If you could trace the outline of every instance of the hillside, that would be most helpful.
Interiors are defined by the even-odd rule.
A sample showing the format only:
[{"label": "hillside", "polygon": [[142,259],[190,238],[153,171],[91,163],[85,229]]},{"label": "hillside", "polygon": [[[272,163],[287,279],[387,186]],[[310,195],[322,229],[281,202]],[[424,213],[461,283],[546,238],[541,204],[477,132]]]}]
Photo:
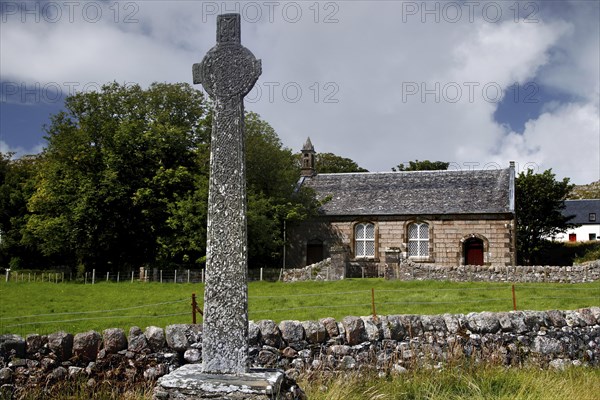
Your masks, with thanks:
[{"label": "hillside", "polygon": [[570,200],[577,199],[600,199],[600,180],[586,185],[576,185],[574,189],[569,197]]}]

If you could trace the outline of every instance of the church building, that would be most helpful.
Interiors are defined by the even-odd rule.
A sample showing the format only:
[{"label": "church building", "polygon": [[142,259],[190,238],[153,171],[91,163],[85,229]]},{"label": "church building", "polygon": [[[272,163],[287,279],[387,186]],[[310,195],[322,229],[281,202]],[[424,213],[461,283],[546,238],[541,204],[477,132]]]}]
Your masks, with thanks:
[{"label": "church building", "polygon": [[300,268],[323,260],[337,253],[337,259],[342,259],[346,267],[376,268],[385,266],[387,253],[394,252],[403,260],[440,266],[475,265],[503,266],[515,264],[515,170],[513,161],[504,169],[319,174],[315,167],[315,150],[309,138],[303,147],[301,156],[302,170],[299,187],[305,186],[314,190],[319,200],[324,201],[317,218],[289,228],[286,268]]}]

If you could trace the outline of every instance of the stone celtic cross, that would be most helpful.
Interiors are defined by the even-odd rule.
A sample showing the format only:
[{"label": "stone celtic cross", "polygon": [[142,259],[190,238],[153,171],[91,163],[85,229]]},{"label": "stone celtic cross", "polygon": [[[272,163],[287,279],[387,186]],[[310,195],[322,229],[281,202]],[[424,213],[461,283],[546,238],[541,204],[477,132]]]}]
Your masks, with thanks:
[{"label": "stone celtic cross", "polygon": [[204,320],[202,350],[203,359],[202,372],[218,374],[234,374],[247,372],[248,331],[246,187],[244,119],[243,97],[251,90],[261,73],[261,62],[247,49],[241,45],[240,14],[224,14],[217,17],[217,44],[206,54],[201,63],[193,65],[193,84],[201,83],[213,101],[214,109],[211,144],[208,210],[206,273],[204,303]]}]

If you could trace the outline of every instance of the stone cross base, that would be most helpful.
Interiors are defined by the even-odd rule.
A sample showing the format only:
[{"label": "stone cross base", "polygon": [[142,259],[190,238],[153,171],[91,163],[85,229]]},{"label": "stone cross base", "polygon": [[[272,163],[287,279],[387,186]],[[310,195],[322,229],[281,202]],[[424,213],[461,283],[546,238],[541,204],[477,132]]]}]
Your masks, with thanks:
[{"label": "stone cross base", "polygon": [[285,375],[283,371],[275,369],[250,369],[248,373],[234,374],[209,374],[203,373],[201,364],[188,364],[160,378],[154,390],[153,400],[175,400],[208,399],[237,400],[245,399],[254,400],[306,400],[304,393],[290,380]]}]

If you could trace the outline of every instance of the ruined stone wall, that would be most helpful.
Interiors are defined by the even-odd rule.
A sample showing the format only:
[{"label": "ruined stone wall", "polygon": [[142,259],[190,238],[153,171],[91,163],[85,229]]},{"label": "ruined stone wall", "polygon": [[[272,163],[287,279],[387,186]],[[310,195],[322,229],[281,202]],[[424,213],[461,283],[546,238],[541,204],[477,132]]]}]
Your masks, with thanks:
[{"label": "ruined stone wall", "polygon": [[[562,311],[521,311],[513,312],[428,315],[396,315],[372,317],[347,317],[338,322],[331,317],[316,321],[283,321],[279,323],[269,320],[249,321],[249,359],[251,366],[281,368],[293,379],[310,370],[331,371],[363,369],[389,373],[398,373],[410,368],[427,365],[442,367],[447,362],[464,360],[518,366],[533,363],[542,367],[563,367],[570,365],[600,366],[600,306],[576,310]],[[92,385],[103,380],[139,382],[153,381],[184,364],[201,362],[202,325],[171,325],[166,328],[148,327],[144,331],[134,326],[127,337],[122,329],[107,329],[102,334],[92,331],[74,335],[63,332],[46,335],[29,335],[25,338],[15,335],[0,335],[0,389],[6,398],[40,384],[50,385],[65,379],[89,379],[88,384]]]}]

